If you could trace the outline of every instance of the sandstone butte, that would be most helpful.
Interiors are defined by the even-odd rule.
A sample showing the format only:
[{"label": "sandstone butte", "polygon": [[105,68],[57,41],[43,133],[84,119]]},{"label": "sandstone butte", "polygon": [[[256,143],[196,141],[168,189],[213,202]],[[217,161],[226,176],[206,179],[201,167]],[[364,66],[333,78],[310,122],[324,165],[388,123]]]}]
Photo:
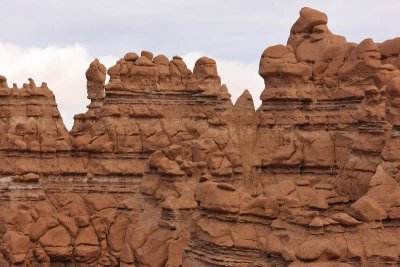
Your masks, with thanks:
[{"label": "sandstone butte", "polygon": [[[326,14],[310,8],[303,8],[291,29],[287,44],[268,47],[261,55],[259,73],[265,82],[265,89],[261,96],[262,105],[255,111],[251,94],[246,90],[233,106],[227,87],[221,84],[215,60],[205,57],[199,58],[191,72],[180,56],[174,56],[172,60],[162,55],[155,56],[150,52],[128,53],[108,70],[96,58],[86,72],[88,97],[91,101],[86,113],[75,115],[73,129],[68,132],[60,116],[54,96],[45,83],[38,87],[32,79],[21,87],[9,87],[5,77],[0,76],[0,266],[80,266],[193,267],[218,266],[244,267],[288,266],[293,267],[400,266],[400,37],[379,43],[367,38],[359,44],[346,42],[346,38],[329,32]],[[105,84],[107,73],[111,79]]]}]

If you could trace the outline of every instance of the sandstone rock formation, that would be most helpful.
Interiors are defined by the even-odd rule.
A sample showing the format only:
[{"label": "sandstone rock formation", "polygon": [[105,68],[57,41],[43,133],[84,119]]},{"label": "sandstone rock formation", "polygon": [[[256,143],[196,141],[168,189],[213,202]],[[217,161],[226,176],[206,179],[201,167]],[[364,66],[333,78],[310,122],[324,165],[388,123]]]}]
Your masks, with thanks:
[{"label": "sandstone rock formation", "polygon": [[[400,72],[400,42],[398,37],[379,44],[368,38],[359,44],[348,43],[344,37],[332,33],[328,28],[326,13],[304,7],[292,28],[287,44],[268,47],[261,55],[259,73],[265,82],[265,89],[261,95],[262,105],[255,111],[252,97],[247,89],[233,105],[227,87],[221,83],[216,62],[207,56],[198,59],[192,72],[181,57],[154,56],[150,51],[130,52],[108,69],[96,59],[90,65],[86,73],[89,104],[86,112],[75,116],[72,131],[67,131],[59,114],[54,96],[45,83],[38,88],[31,78],[22,88],[9,88],[5,77],[0,76],[0,266],[140,266],[144,267],[213,266],[339,266],[398,266],[400,253]],[[111,79],[105,84],[107,73]]]}]

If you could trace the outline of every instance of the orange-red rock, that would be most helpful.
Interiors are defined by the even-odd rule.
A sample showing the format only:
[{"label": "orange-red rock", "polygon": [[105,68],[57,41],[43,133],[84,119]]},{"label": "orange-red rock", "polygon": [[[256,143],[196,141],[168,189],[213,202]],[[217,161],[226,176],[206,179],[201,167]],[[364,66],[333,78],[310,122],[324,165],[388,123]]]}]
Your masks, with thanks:
[{"label": "orange-red rock", "polygon": [[379,43],[367,38],[359,44],[348,43],[345,38],[329,31],[327,14],[305,7],[292,27],[287,44],[268,47],[262,52],[259,64],[259,73],[265,84],[261,106],[255,110],[252,96],[247,89],[233,105],[228,88],[222,84],[216,61],[205,56],[198,59],[192,72],[180,56],[169,58],[146,51],[128,53],[108,69],[95,58],[86,71],[88,104],[86,112],[75,116],[73,129],[68,132],[61,119],[54,96],[45,83],[38,87],[32,79],[20,88],[14,85],[10,88],[4,75],[0,77],[0,265],[25,266],[168,266],[327,266],[397,266],[399,261],[400,178],[400,42],[398,38]]}]

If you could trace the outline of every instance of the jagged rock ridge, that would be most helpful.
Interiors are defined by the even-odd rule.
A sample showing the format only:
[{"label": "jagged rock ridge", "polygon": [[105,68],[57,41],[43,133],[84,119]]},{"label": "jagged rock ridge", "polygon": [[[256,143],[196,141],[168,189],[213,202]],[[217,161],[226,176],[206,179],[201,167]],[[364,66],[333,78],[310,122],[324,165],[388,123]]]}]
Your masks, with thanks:
[{"label": "jagged rock ridge", "polygon": [[[96,59],[90,65],[86,73],[89,103],[87,113],[76,115],[73,128],[69,133],[63,124],[53,95],[45,83],[38,88],[32,80],[21,88],[9,88],[5,77],[0,76],[0,154],[0,266],[49,266],[55,264],[66,266],[318,266],[395,266],[399,265],[400,237],[399,133],[400,121],[400,38],[379,43],[367,38],[359,44],[348,43],[344,37],[333,34],[328,28],[326,13],[304,7],[291,29],[287,44],[268,47],[261,55],[259,73],[265,82],[261,107],[255,110],[252,97],[246,89],[233,106],[227,87],[221,84],[215,60],[205,57],[199,58],[191,72],[179,55],[170,60],[163,55],[154,56],[150,51],[129,52],[108,70]],[[111,80],[105,85],[107,73]]]}]

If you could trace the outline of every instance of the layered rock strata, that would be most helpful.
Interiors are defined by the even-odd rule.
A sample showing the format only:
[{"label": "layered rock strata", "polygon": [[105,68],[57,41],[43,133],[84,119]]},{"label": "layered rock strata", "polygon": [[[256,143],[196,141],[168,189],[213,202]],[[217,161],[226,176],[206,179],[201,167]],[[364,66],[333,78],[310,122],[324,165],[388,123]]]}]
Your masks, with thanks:
[{"label": "layered rock strata", "polygon": [[205,266],[339,266],[399,266],[400,204],[399,166],[400,106],[400,40],[396,38],[380,43],[367,39],[358,44],[348,43],[344,37],[333,34],[328,28],[326,14],[310,8],[303,8],[298,19],[292,27],[287,44],[269,47],[261,55],[259,73],[265,82],[261,107],[255,110],[252,97],[246,89],[233,106],[227,87],[221,84],[215,60],[205,57],[198,59],[193,70],[189,70],[181,57],[154,56],[150,51],[129,52],[108,70],[96,58],[86,72],[89,105],[86,113],[76,115],[72,131],[67,131],[59,114],[54,96],[45,83],[39,87],[31,80],[21,88],[9,88],[4,77],[0,75],[0,154],[0,266],[146,266],[150,267]]},{"label": "layered rock strata", "polygon": [[[386,138],[385,133],[391,128],[385,121],[385,94],[380,90],[387,80],[387,76],[379,81],[380,75],[385,76],[386,69],[382,66],[380,49],[370,38],[358,44],[347,43],[344,37],[332,34],[327,27],[327,18],[325,14],[305,7],[300,13],[300,17],[293,26],[286,46],[280,45],[267,48],[261,56],[259,73],[264,79],[266,87],[261,96],[262,104],[257,113],[259,118],[256,144],[254,150],[260,160],[257,164],[261,169],[261,183],[265,185],[289,178],[319,179],[327,182],[338,175],[340,169],[345,163],[350,154],[361,154],[363,158],[371,154],[365,161],[374,161],[382,149]],[[347,163],[348,168],[352,168],[352,163]],[[364,140],[370,140],[367,145]]]},{"label": "layered rock strata", "polygon": [[[139,58],[136,53],[129,53],[108,70],[110,81],[104,88],[105,73],[101,73],[103,85],[98,84],[99,95],[105,95],[105,99],[93,99],[88,111],[84,114],[75,115],[75,122],[71,132],[72,138],[72,150],[76,152],[84,152],[89,160],[87,170],[90,175],[96,176],[115,175],[119,176],[136,175],[142,176],[148,158],[153,152],[173,144],[197,138],[202,134],[197,132],[197,128],[219,127],[225,125],[232,105],[229,96],[225,87],[221,85],[214,60],[204,57],[198,60],[192,73],[180,57],[176,56],[170,62],[164,55],[155,56],[144,50]],[[88,87],[89,98],[92,89]]]},{"label": "layered rock strata", "polygon": [[[1,213],[10,215],[1,218],[3,242],[2,246],[3,262],[26,266],[64,262],[72,266],[79,263],[93,265],[116,266],[120,265],[132,266],[139,262],[144,266],[179,266],[182,262],[183,250],[189,239],[188,223],[197,204],[194,198],[194,190],[201,175],[215,176],[224,179],[241,175],[243,171],[237,136],[232,121],[232,104],[226,86],[221,84],[214,60],[206,57],[198,59],[192,74],[180,57],[176,56],[170,61],[163,55],[153,57],[150,52],[144,51],[140,57],[130,52],[107,71],[111,81],[105,86],[106,69],[97,59],[91,63],[86,73],[88,97],[91,101],[85,114],[76,114],[73,129],[68,133],[62,123],[51,92],[44,90],[47,98],[41,102],[44,110],[51,110],[57,113],[49,118],[45,117],[38,122],[44,123],[43,131],[50,130],[49,121],[60,122],[66,138],[57,137],[56,141],[66,140],[68,146],[62,155],[71,162],[59,162],[60,151],[56,151],[37,150],[38,165],[31,164],[21,171],[15,166],[5,162],[2,181],[2,198]],[[17,155],[7,152],[9,156],[22,157],[26,152],[26,147]],[[4,90],[10,95],[13,91],[5,86]],[[53,158],[44,161],[50,152]],[[27,101],[35,101],[31,94]],[[49,101],[52,109],[45,106]],[[11,115],[11,120],[19,118]]]},{"label": "layered rock strata", "polygon": [[[224,184],[206,181],[197,187],[196,196],[198,207],[192,218],[191,237],[184,259],[184,266],[392,266],[399,265],[398,243],[397,200],[398,191],[397,126],[398,106],[396,102],[399,72],[396,66],[399,51],[397,38],[377,45],[369,38],[359,44],[347,43],[344,38],[333,34],[328,30],[326,14],[304,7],[291,30],[287,46],[279,45],[267,48],[261,56],[259,73],[264,79],[266,87],[261,96],[262,106],[255,112],[256,120],[250,125],[241,125],[238,136],[245,130],[253,145],[251,155],[252,168],[243,185],[228,186]],[[252,120],[251,112],[246,112],[248,122]],[[238,103],[246,102],[244,95]]]},{"label": "layered rock strata", "polygon": [[31,172],[39,173],[43,175],[66,173],[83,170],[84,166],[68,156],[71,149],[71,140],[70,135],[64,125],[57,107],[54,96],[45,82],[38,88],[32,78],[19,89],[14,83],[11,89],[8,85],[5,77],[0,76],[0,108],[1,117],[0,126],[1,130],[0,141],[0,173],[5,174],[25,174]]}]

